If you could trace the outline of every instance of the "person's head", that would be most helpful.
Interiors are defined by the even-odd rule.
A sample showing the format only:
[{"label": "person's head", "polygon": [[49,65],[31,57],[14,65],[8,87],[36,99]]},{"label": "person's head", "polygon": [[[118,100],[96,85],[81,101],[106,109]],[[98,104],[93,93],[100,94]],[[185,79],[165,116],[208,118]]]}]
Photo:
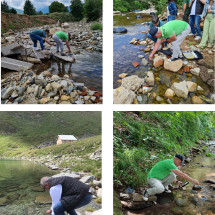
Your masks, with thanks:
[{"label": "person's head", "polygon": [[49,34],[49,30],[47,28],[45,31],[46,36],[47,35]]},{"label": "person's head", "polygon": [[68,35],[69,40],[71,40],[71,34],[69,32]]},{"label": "person's head", "polygon": [[149,32],[149,33],[152,37],[159,38],[162,36],[161,32],[159,27],[155,27],[155,26],[151,28]]},{"label": "person's head", "polygon": [[152,19],[152,23],[154,26],[158,26],[159,24],[159,20],[158,16],[153,16]]},{"label": "person's head", "polygon": [[180,166],[184,166],[184,156],[180,154],[176,154],[174,158],[174,163],[177,167]]},{"label": "person's head", "polygon": [[50,180],[50,177],[46,177],[48,176],[41,178],[41,179],[40,183],[42,187],[46,190],[50,190],[50,186],[48,180]]}]

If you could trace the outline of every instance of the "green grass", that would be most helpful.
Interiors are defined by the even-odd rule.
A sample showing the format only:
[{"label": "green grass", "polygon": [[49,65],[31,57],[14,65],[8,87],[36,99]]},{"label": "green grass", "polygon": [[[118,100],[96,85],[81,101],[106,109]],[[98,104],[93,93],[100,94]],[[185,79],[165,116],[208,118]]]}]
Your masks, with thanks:
[{"label": "green grass", "polygon": [[38,24],[41,25],[44,24],[38,20],[35,19],[34,21]]},{"label": "green grass", "polygon": [[91,212],[97,211],[92,207],[89,207],[85,210]]},{"label": "green grass", "polygon": [[95,24],[92,24],[90,28],[92,29],[90,30],[102,30],[103,28],[102,24],[98,23],[93,23]]},{"label": "green grass", "polygon": [[1,27],[1,35],[3,35],[4,31],[3,27],[2,29]]},{"label": "green grass", "polygon": [[13,25],[14,24],[9,23],[9,29],[13,30],[14,29],[17,27]]},{"label": "green grass", "polygon": [[123,215],[121,209],[121,205],[118,195],[114,190],[113,193],[113,215]]},{"label": "green grass", "polygon": [[73,19],[72,15],[70,14],[72,13],[66,13],[60,12],[62,13],[56,12],[54,13],[52,13],[48,14],[49,17],[57,21],[60,19],[62,20],[62,23],[67,22],[71,22]]},{"label": "green grass", "polygon": [[95,202],[99,204],[102,204],[102,198],[100,197],[95,200]]}]

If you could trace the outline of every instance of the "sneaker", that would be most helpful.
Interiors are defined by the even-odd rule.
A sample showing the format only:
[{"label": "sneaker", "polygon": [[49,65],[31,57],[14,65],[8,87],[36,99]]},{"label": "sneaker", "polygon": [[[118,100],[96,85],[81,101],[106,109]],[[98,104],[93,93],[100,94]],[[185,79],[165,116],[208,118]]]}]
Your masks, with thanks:
[{"label": "sneaker", "polygon": [[60,55],[62,56],[67,56],[67,55],[63,53],[63,54]]},{"label": "sneaker", "polygon": [[203,50],[204,46],[203,46],[199,44],[200,45],[196,45],[197,48],[202,48]]},{"label": "sneaker", "polygon": [[206,47],[211,48],[213,47],[213,44],[207,44],[209,45]]},{"label": "sneaker", "polygon": [[149,197],[146,189],[143,196],[143,199],[144,201],[148,201],[148,197]]},{"label": "sneaker", "polygon": [[177,58],[183,60],[183,56],[180,56]]},{"label": "sneaker", "polygon": [[172,58],[172,57],[167,60],[170,62],[172,62],[178,60],[178,58]]},{"label": "sneaker", "polygon": [[193,40],[200,40],[202,38],[199,36],[195,36],[197,37]]},{"label": "sneaker", "polygon": [[171,193],[171,190],[168,189],[168,186],[165,186],[165,192],[167,193]]},{"label": "sneaker", "polygon": [[196,35],[192,33],[188,34],[190,36]]}]

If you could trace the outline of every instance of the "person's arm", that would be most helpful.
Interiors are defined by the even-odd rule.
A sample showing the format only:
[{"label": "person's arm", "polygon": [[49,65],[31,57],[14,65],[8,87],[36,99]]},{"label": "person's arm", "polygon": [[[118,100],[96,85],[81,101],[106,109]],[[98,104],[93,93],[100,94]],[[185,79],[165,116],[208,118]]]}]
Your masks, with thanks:
[{"label": "person's arm", "polygon": [[149,56],[149,60],[152,60],[153,57],[156,51],[157,51],[161,44],[161,40],[157,40],[157,41],[152,52]]},{"label": "person's arm", "polygon": [[71,52],[70,47],[67,39],[66,41],[66,45],[69,51],[70,52]]},{"label": "person's arm", "polygon": [[184,16],[184,13],[186,9],[186,5],[188,4],[184,3],[183,8],[182,16]]},{"label": "person's arm", "polygon": [[55,205],[60,201],[62,193],[62,185],[57,185],[53,187],[50,189],[50,195],[52,199],[52,205],[51,207],[52,215],[55,215],[53,210],[54,206]]},{"label": "person's arm", "polygon": [[196,185],[200,185],[199,184],[198,180],[196,180],[190,177],[184,173],[177,169],[171,169],[171,171],[180,177],[193,183]]},{"label": "person's arm", "polygon": [[168,42],[172,42],[177,40],[176,34],[175,33],[170,37],[169,38],[167,41]]},{"label": "person's arm", "polygon": [[53,44],[49,42],[45,37],[44,40],[44,41],[50,45],[54,45]]}]

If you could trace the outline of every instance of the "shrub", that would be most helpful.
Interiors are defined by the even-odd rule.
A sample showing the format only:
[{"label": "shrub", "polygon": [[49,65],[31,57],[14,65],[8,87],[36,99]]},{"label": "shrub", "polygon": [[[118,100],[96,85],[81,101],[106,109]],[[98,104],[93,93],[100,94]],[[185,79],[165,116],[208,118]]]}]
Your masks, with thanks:
[{"label": "shrub", "polygon": [[102,24],[98,23],[94,23],[96,24],[92,24],[90,28],[92,29],[90,30],[102,30],[103,28]]},{"label": "shrub", "polygon": [[82,20],[83,16],[84,18],[83,11],[83,2],[82,4],[81,0],[71,0],[71,4],[70,7],[71,13],[75,20],[79,21]]},{"label": "shrub", "polygon": [[1,35],[3,35],[4,31],[3,27],[2,29],[1,27]]},{"label": "shrub", "polygon": [[84,14],[87,19],[87,21],[94,21],[99,19],[101,10],[102,10],[102,4],[101,0],[86,0],[84,6]]}]

